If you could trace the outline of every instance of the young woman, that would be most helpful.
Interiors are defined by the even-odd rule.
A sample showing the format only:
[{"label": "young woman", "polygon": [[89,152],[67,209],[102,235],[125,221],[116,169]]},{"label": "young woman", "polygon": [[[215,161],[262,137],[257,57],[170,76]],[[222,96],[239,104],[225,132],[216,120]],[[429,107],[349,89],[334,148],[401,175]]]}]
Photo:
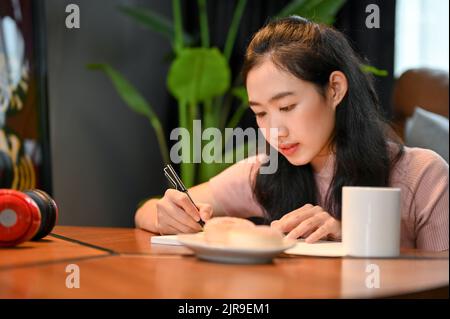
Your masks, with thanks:
[{"label": "young woman", "polygon": [[269,144],[278,151],[278,168],[274,174],[258,174],[262,161],[242,161],[233,165],[207,182],[189,189],[191,195],[200,208],[198,213],[184,193],[169,189],[161,200],[149,200],[136,212],[136,226],[156,233],[167,234],[200,231],[198,219],[207,220],[212,216],[227,215],[247,218],[256,216],[265,217],[275,227],[294,238],[306,238],[307,243],[322,239],[341,240],[341,204],[342,186],[361,186],[400,187],[402,197],[401,246],[437,251],[448,250],[449,235],[448,222],[448,165],[439,155],[429,150],[405,147],[390,138],[389,131],[380,116],[377,97],[370,76],[361,71],[361,62],[343,35],[332,28],[294,16],[271,22],[256,33],[246,52],[243,74],[249,97],[249,104],[260,128],[278,128],[278,136],[264,136]]}]

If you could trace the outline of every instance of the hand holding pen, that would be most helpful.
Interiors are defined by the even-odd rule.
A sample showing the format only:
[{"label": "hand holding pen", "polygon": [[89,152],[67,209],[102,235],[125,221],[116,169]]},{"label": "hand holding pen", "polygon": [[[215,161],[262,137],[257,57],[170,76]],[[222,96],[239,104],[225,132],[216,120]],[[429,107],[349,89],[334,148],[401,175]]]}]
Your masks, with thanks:
[{"label": "hand holding pen", "polygon": [[187,189],[184,185],[181,180],[170,165],[167,165],[164,169],[164,173],[166,177],[175,189],[168,189],[162,198],[157,202],[156,206],[157,210],[158,227],[160,234],[166,234],[189,233],[201,231],[204,221],[208,220],[212,215],[212,207],[208,204],[194,203]]}]

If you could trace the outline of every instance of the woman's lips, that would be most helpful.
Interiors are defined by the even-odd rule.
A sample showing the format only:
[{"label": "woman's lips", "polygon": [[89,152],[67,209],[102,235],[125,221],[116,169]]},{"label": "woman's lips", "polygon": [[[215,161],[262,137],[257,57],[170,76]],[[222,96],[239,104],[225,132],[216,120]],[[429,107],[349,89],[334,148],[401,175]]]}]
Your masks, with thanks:
[{"label": "woman's lips", "polygon": [[286,144],[279,147],[279,151],[283,154],[287,156],[294,154],[298,148],[299,144],[300,143],[294,143],[290,144]]}]

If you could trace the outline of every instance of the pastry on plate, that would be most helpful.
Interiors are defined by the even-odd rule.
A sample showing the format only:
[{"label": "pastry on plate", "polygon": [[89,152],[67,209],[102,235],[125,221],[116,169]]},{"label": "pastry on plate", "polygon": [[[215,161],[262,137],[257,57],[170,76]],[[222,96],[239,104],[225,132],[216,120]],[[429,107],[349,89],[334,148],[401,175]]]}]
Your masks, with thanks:
[{"label": "pastry on plate", "polygon": [[233,229],[229,232],[228,237],[228,245],[236,247],[244,248],[257,249],[262,249],[277,248],[283,245],[283,234],[279,231],[268,226],[262,225],[260,226],[256,226],[252,228],[242,229]]},{"label": "pastry on plate", "polygon": [[225,217],[215,217],[207,221],[203,227],[204,235],[206,242],[211,244],[215,244],[228,245],[228,235],[231,230],[244,229],[248,229],[256,227],[256,225],[250,221],[242,218],[223,216]]},{"label": "pastry on plate", "polygon": [[277,248],[283,245],[283,234],[277,230],[267,226],[257,226],[249,220],[233,217],[216,217],[206,222],[204,229],[204,236],[206,243],[214,245],[223,245],[232,248],[243,248],[258,249]]}]

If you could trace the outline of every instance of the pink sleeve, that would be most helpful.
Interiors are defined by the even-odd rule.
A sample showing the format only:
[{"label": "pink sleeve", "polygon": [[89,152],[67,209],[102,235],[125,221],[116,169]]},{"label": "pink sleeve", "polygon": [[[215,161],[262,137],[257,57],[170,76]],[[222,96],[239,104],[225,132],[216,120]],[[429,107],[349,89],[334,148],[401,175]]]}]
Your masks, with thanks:
[{"label": "pink sleeve", "polygon": [[421,152],[417,162],[419,174],[417,176],[417,186],[414,198],[414,202],[416,217],[416,247],[420,249],[438,251],[448,250],[449,246],[449,195],[448,191],[449,173],[449,166],[440,156],[431,151]]},{"label": "pink sleeve", "polygon": [[226,215],[245,218],[256,216],[264,216],[263,210],[254,198],[253,193],[252,186],[260,165],[260,161],[257,156],[253,156],[236,163],[226,169],[214,177],[209,180],[210,187],[216,203]]}]

